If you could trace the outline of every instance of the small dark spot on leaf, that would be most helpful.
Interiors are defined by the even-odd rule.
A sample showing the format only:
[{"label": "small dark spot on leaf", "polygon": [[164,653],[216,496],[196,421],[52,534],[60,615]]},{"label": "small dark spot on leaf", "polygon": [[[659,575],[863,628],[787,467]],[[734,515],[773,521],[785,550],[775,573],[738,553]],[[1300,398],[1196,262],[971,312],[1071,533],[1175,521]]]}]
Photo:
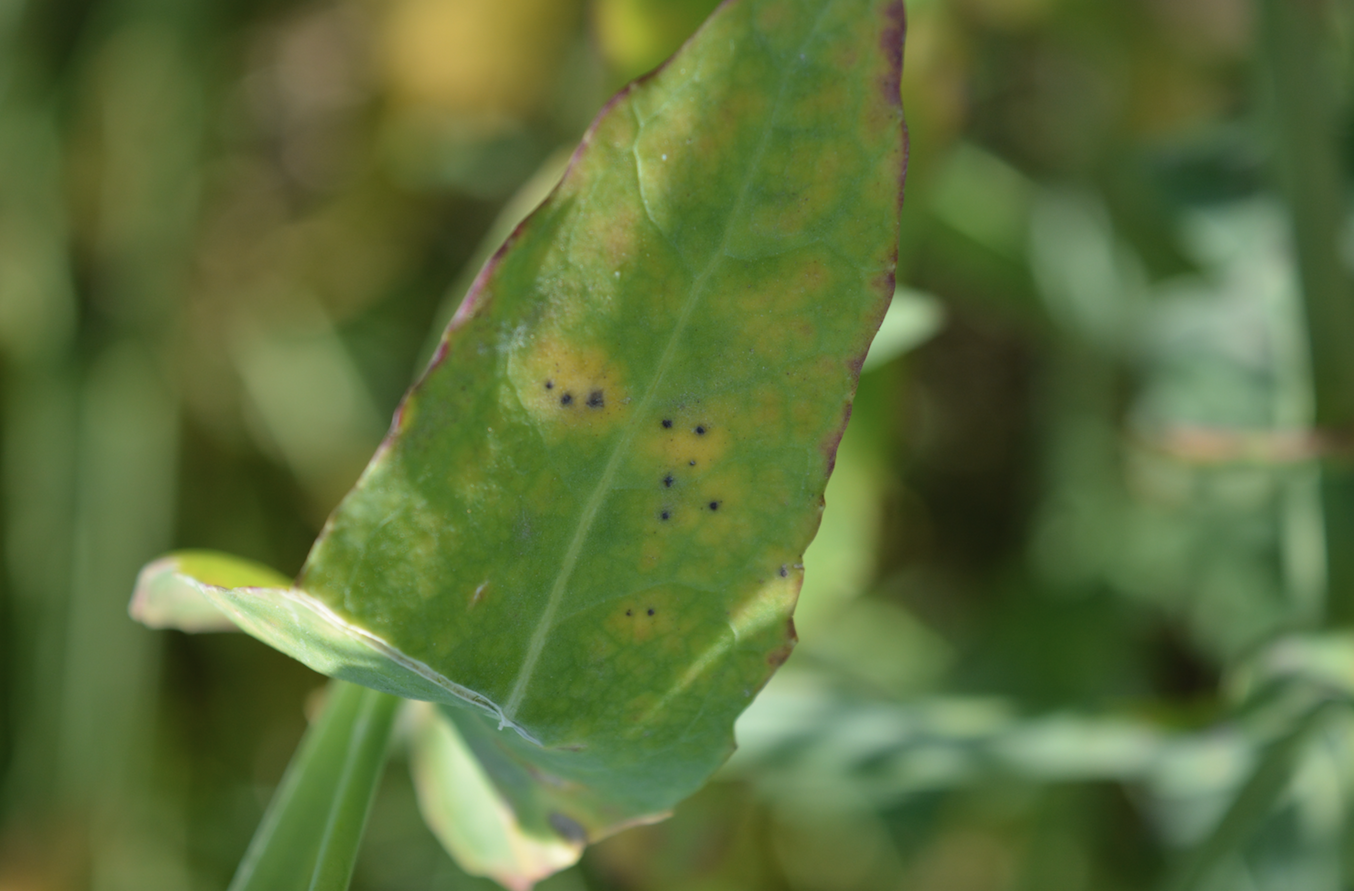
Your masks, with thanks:
[{"label": "small dark spot on leaf", "polygon": [[625,614],[628,617],[632,616],[632,610],[628,609],[627,609]]},{"label": "small dark spot on leaf", "polygon": [[560,404],[563,406],[568,406],[572,404],[573,400],[573,396],[569,393],[565,393],[560,400]]},{"label": "small dark spot on leaf", "polygon": [[544,385],[547,390],[553,389],[554,386],[553,381],[547,380]]},{"label": "small dark spot on leaf", "polygon": [[712,512],[718,510],[720,502],[716,501],[711,501],[709,504],[709,508]]},{"label": "small dark spot on leaf", "polygon": [[558,812],[551,812],[548,817],[548,821],[553,829],[565,840],[578,844],[586,843],[587,839],[586,829],[576,821]]},{"label": "small dark spot on leaf", "polygon": [[706,432],[706,428],[702,425],[698,425],[695,429],[695,433],[698,435],[704,435]]},{"label": "small dark spot on leaf", "polygon": [[673,476],[669,473],[663,480],[665,487],[671,487],[675,481]]},{"label": "small dark spot on leaf", "polygon": [[673,422],[669,419],[665,419],[661,421],[663,428],[671,428]]},{"label": "small dark spot on leaf", "polygon": [[593,408],[600,408],[604,406],[604,395],[602,390],[594,390],[589,395],[587,402],[588,407]]},{"label": "small dark spot on leaf", "polygon": [[788,567],[783,565],[780,569],[779,572],[780,577],[785,578],[789,575]]},{"label": "small dark spot on leaf", "polygon": [[655,614],[655,610],[653,608],[649,608],[647,611],[647,615],[649,616],[653,616]]},{"label": "small dark spot on leaf", "polygon": [[670,518],[670,514],[667,510],[660,513],[660,519],[665,521]]},{"label": "small dark spot on leaf", "polygon": [[694,466],[696,465],[696,461],[694,459],[689,461],[689,466]]}]

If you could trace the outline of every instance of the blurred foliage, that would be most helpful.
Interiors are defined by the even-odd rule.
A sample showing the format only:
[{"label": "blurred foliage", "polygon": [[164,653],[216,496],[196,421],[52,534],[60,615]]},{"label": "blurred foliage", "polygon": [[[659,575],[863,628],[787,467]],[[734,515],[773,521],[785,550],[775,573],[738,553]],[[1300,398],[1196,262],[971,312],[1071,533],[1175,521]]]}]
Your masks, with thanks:
[{"label": "blurred foliage", "polygon": [[[927,343],[865,372],[800,602],[800,649],[740,725],[744,752],[670,821],[608,839],[544,889],[931,889],[1347,888],[1354,726],[1347,706],[1354,674],[1350,640],[1322,626],[1349,614],[1351,486],[1343,473],[1342,340],[1348,290],[1348,89],[1354,9],[1344,0],[912,0],[903,91],[913,139],[899,278],[921,302],[898,350],[941,327]],[[170,547],[208,547],[246,555],[290,573],[382,434],[394,405],[486,254],[544,192],[607,93],[673,51],[714,4],[709,0],[6,0],[0,13],[0,889],[224,889],[301,732],[317,676],[243,636],[152,634],[124,615],[136,569]],[[456,869],[419,818],[407,769],[395,764],[378,796],[353,883],[359,889],[485,888]]]}]

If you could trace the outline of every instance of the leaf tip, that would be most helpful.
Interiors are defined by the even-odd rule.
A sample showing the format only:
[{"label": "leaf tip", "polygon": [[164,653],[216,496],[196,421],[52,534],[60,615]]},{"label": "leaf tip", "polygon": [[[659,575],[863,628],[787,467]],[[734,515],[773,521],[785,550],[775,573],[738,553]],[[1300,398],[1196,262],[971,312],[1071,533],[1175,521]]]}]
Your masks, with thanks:
[{"label": "leaf tip", "polygon": [[192,633],[237,630],[234,623],[202,595],[196,579],[185,573],[183,555],[170,554],[148,563],[138,574],[128,609],[129,616],[135,621],[155,630],[173,629]]}]

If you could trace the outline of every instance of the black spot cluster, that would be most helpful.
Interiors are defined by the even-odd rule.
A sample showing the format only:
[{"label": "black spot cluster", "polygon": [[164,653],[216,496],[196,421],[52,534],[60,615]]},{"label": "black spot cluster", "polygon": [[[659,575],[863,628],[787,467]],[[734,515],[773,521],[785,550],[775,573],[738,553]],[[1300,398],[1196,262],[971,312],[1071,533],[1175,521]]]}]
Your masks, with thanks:
[{"label": "black spot cluster", "polygon": [[[661,481],[663,488],[670,489],[678,482],[677,478],[673,472],[668,472],[662,477]],[[709,426],[705,423],[701,423],[692,428],[692,432],[698,436],[705,436],[709,431]],[[658,514],[660,521],[669,521],[673,515],[673,509],[665,506]],[[712,512],[718,511],[723,502],[718,499],[707,501],[705,508]],[[662,429],[673,429],[674,421],[670,418],[663,418],[660,422]],[[698,464],[694,458],[687,461],[688,467],[694,467]]]},{"label": "black spot cluster", "polygon": [[[586,406],[593,409],[600,409],[605,407],[605,395],[603,389],[594,389],[587,395]],[[574,395],[566,390],[559,399],[560,406],[566,408],[571,407],[574,402]],[[547,390],[553,390],[555,386],[553,380],[546,380],[543,387]]]},{"label": "black spot cluster", "polygon": [[[704,436],[708,431],[708,427],[703,423],[693,427],[693,432],[699,436]],[[673,420],[669,418],[663,418],[660,423],[663,429],[671,429],[674,424]]]}]

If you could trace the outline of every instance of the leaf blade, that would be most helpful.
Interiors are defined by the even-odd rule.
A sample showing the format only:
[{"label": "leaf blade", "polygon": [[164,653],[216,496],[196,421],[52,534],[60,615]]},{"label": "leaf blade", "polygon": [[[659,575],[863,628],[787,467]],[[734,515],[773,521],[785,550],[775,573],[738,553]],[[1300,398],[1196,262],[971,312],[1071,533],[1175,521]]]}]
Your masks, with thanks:
[{"label": "leaf blade", "polygon": [[391,434],[322,533],[294,589],[202,589],[247,630],[324,672],[404,695],[484,710],[447,712],[480,758],[503,768],[491,777],[522,819],[551,818],[590,840],[666,811],[701,784],[732,750],[732,721],[790,651],[802,555],[820,520],[823,492],[867,347],[891,298],[904,153],[898,91],[903,7],[889,0],[743,0],[726,4],[668,66],[619,95],[591,128],[562,183],[485,268],[451,325],[430,369],[401,406]]}]

